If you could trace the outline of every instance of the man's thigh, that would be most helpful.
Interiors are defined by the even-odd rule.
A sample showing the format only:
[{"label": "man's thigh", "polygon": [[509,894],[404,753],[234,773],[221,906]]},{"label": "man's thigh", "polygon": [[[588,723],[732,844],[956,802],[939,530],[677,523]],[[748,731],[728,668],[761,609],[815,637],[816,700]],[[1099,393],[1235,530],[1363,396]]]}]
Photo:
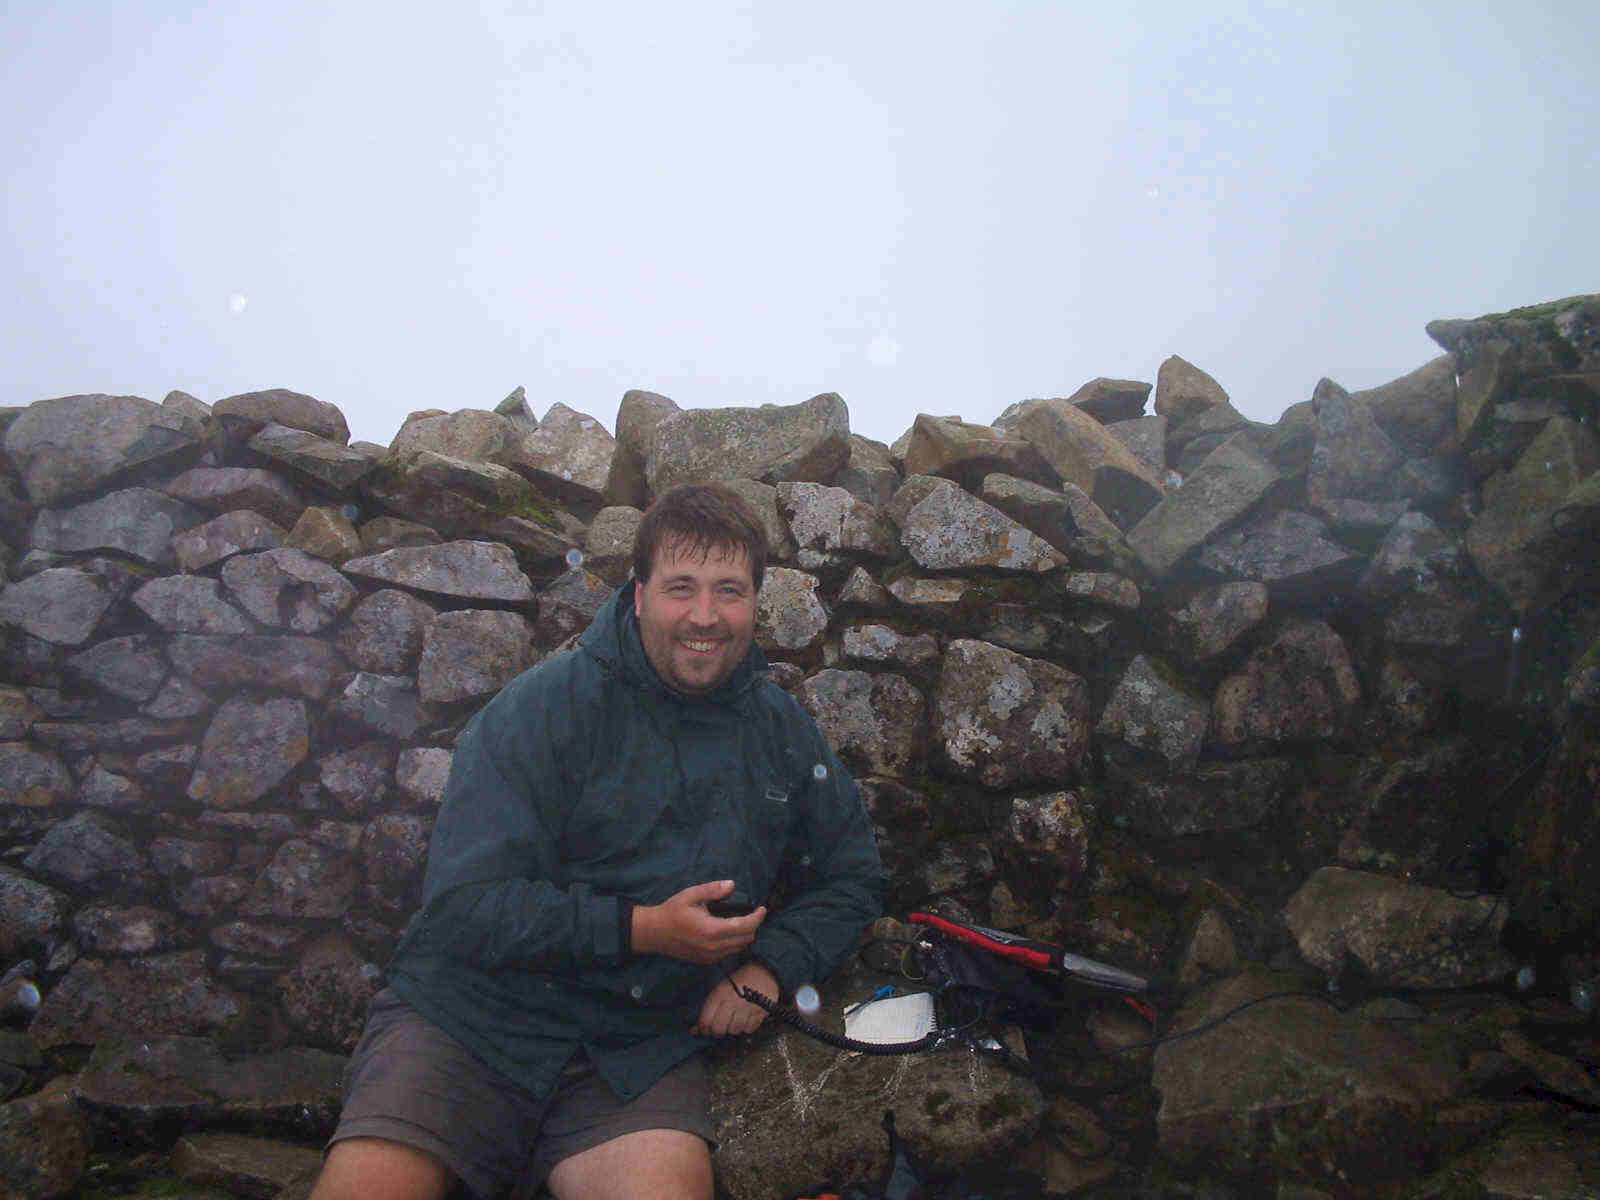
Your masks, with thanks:
[{"label": "man's thigh", "polygon": [[[361,1041],[353,1053],[345,1077],[345,1102],[330,1148],[350,1142],[351,1149],[329,1157],[329,1169],[363,1149],[375,1153],[395,1144],[419,1151],[437,1161],[478,1196],[502,1195],[525,1173],[545,1106],[487,1067],[451,1037],[428,1022],[388,990],[375,997]],[[363,1146],[354,1139],[379,1139]]]},{"label": "man's thigh", "polygon": [[559,1162],[549,1176],[547,1187],[556,1200],[713,1200],[713,1174],[708,1143],[699,1136],[675,1129],[649,1129],[622,1135]]}]

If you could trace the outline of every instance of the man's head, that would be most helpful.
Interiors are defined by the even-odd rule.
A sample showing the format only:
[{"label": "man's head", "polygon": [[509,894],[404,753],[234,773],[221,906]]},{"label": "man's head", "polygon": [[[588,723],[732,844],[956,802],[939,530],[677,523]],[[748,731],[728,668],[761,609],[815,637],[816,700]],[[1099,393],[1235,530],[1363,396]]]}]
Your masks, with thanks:
[{"label": "man's head", "polygon": [[767,546],[764,529],[750,505],[733,490],[719,484],[693,484],[673,489],[657,500],[644,517],[635,539],[635,611],[645,652],[660,679],[675,690],[690,695],[709,693],[729,678],[747,653],[754,636],[756,595],[764,574]]}]

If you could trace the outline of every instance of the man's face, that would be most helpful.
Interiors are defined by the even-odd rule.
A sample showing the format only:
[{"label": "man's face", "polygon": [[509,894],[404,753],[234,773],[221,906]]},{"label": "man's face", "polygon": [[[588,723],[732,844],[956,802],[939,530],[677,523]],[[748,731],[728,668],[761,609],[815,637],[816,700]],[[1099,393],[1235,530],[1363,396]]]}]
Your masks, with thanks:
[{"label": "man's face", "polygon": [[657,550],[649,579],[636,584],[635,605],[643,647],[661,681],[680,693],[697,696],[714,690],[734,672],[753,641],[756,618],[756,595],[748,555],[741,549],[731,556],[725,548],[713,547],[707,553],[680,553],[678,547],[667,543]]}]

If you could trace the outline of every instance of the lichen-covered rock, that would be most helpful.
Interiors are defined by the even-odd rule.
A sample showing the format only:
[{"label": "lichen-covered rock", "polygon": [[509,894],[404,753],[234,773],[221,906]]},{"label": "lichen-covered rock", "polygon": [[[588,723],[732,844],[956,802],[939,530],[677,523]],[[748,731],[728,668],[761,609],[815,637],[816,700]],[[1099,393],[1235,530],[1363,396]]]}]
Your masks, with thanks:
[{"label": "lichen-covered rock", "polygon": [[409,748],[400,752],[395,770],[396,787],[412,806],[435,812],[442,803],[453,757],[451,750],[435,747]]},{"label": "lichen-covered rock", "polygon": [[0,1195],[10,1200],[52,1200],[73,1195],[88,1167],[92,1138],[88,1119],[70,1095],[30,1096],[0,1106]]},{"label": "lichen-covered rock", "polygon": [[358,603],[337,636],[338,648],[360,670],[381,674],[400,675],[412,671],[421,652],[426,628],[437,614],[435,609],[420,599],[397,589],[383,587]]},{"label": "lichen-covered rock", "polygon": [[983,568],[1039,574],[1065,566],[1067,560],[1047,542],[1005,515],[959,487],[949,487],[932,491],[907,513],[901,525],[901,540],[915,561],[928,570],[955,570]]},{"label": "lichen-covered rock", "polygon": [[616,443],[604,491],[605,504],[644,510],[652,498],[646,476],[646,463],[655,431],[666,418],[681,410],[670,398],[634,388],[623,395],[615,422]]},{"label": "lichen-covered rock", "polygon": [[238,908],[243,916],[306,919],[328,919],[342,915],[359,883],[358,867],[350,857],[302,838],[290,838],[283,843],[257,877],[250,895]]},{"label": "lichen-covered rock", "polygon": [[352,496],[363,480],[378,469],[378,463],[363,453],[338,442],[280,424],[269,424],[249,439],[248,448],[252,453],[273,463],[302,484],[316,491],[337,497]]},{"label": "lichen-covered rock", "polygon": [[1098,377],[1087,382],[1068,397],[1068,401],[1105,425],[1136,419],[1142,415],[1152,389],[1152,383],[1138,381]]},{"label": "lichen-covered rock", "polygon": [[1091,822],[1089,811],[1080,795],[1072,791],[1055,791],[1041,795],[1013,798],[997,843],[1000,854],[1010,864],[1020,884],[1032,892],[1069,892],[1084,878],[1090,866]]},{"label": "lichen-covered rock", "polygon": [[850,457],[846,466],[835,476],[834,483],[850,492],[868,505],[881,508],[888,502],[901,483],[901,474],[890,457],[889,448],[883,443],[852,433],[850,440]]},{"label": "lichen-covered rock", "polygon": [[223,559],[245,552],[275,549],[283,545],[286,535],[284,529],[257,513],[241,509],[228,512],[173,537],[171,546],[180,570],[188,574],[200,571]]},{"label": "lichen-covered rock", "polygon": [[917,415],[905,447],[904,466],[905,474],[935,476],[950,479],[969,491],[977,493],[986,475],[999,472],[1051,487],[1058,485],[1060,476],[1034,445],[1019,436],[1012,436],[992,426],[972,424],[958,418]]},{"label": "lichen-covered rock", "polygon": [[519,568],[509,548],[496,542],[456,541],[430,546],[402,547],[346,562],[343,569],[346,573],[409,589],[467,600],[520,602],[534,599],[533,584]]},{"label": "lichen-covered rock", "polygon": [[308,507],[282,541],[283,545],[302,550],[314,557],[336,565],[365,553],[360,537],[350,518],[341,510],[329,507]]},{"label": "lichen-covered rock", "polygon": [[1365,404],[1382,430],[1407,454],[1426,456],[1447,452],[1453,447],[1455,434],[1457,364],[1451,355],[1445,354],[1432,359],[1421,367],[1386,384],[1352,393],[1352,398]]},{"label": "lichen-covered rock", "polygon": [[450,414],[416,417],[406,421],[390,443],[389,454],[400,463],[408,463],[425,451],[454,459],[493,464],[507,468],[515,468],[521,460],[521,446],[526,433],[506,414],[478,409],[464,409]]},{"label": "lichen-covered rock", "polygon": [[1289,621],[1273,639],[1255,651],[1241,670],[1223,681],[1213,699],[1214,733],[1222,743],[1237,747],[1257,742],[1278,743],[1347,737],[1361,697],[1360,684],[1343,639],[1323,621]]},{"label": "lichen-covered rock", "polygon": [[118,886],[136,888],[143,885],[149,862],[121,824],[93,810],[86,810],[51,827],[21,862],[26,871],[79,891],[96,888],[110,890]]},{"label": "lichen-covered rock", "polygon": [[1172,640],[1179,653],[1192,662],[1204,662],[1225,652],[1266,618],[1270,596],[1265,585],[1257,582],[1231,582],[1200,590],[1181,608],[1169,613],[1172,629]]},{"label": "lichen-covered rock", "polygon": [[168,564],[174,561],[173,537],[204,520],[204,512],[158,491],[141,487],[116,491],[65,509],[41,508],[34,521],[30,539],[33,549],[63,554],[103,551],[119,552],[152,564]]},{"label": "lichen-covered rock", "polygon": [[105,904],[94,904],[81,909],[74,915],[72,926],[77,945],[87,954],[98,956],[125,957],[173,950],[179,942],[179,928],[171,913],[145,905],[122,907]]},{"label": "lichen-covered rock", "polygon": [[1062,481],[1080,488],[1121,529],[1132,529],[1161,499],[1164,481],[1094,418],[1065,399],[1030,400],[1020,407],[1008,428],[1036,446]]},{"label": "lichen-covered rock", "polygon": [[256,700],[241,696],[226,700],[209,723],[186,795],[193,800],[221,810],[251,807],[274,788],[307,756],[311,739],[306,705],[300,700],[284,698]]},{"label": "lichen-covered rock", "polygon": [[656,497],[679,483],[745,478],[771,484],[789,480],[829,483],[847,464],[850,452],[848,411],[842,398],[829,392],[797,405],[688,410],[669,415],[657,425],[646,457],[646,475],[651,493]]},{"label": "lichen-covered rock", "polygon": [[1070,780],[1075,777],[1090,737],[1088,685],[1081,677],[1055,664],[1023,656],[989,643],[957,638],[949,643],[937,685],[935,705],[935,743],[952,772],[992,788],[1023,786],[1035,782]]},{"label": "lichen-covered rock", "polygon": [[573,567],[551,582],[539,595],[536,620],[534,624],[535,640],[540,646],[553,646],[584,632],[613,593],[614,587],[587,568]]},{"label": "lichen-covered rock", "polygon": [[380,810],[385,806],[389,786],[395,775],[395,752],[392,745],[383,741],[369,741],[348,749],[330,752],[318,760],[318,780],[322,788],[345,816],[360,817],[372,810]]},{"label": "lichen-covered rock", "polygon": [[520,614],[498,610],[461,610],[441,613],[427,626],[418,671],[418,691],[423,702],[445,704],[476,698],[486,700],[537,660],[534,625]]},{"label": "lichen-covered rock", "polygon": [[756,637],[758,644],[766,651],[798,652],[815,645],[827,630],[828,615],[818,595],[819,582],[814,575],[785,567],[769,567],[757,598]]},{"label": "lichen-covered rock", "polygon": [[354,727],[360,736],[380,735],[404,741],[412,739],[423,727],[425,716],[418,694],[415,680],[409,677],[357,672],[329,708],[328,712],[335,720]]},{"label": "lichen-covered rock", "polygon": [[177,408],[164,407],[139,397],[92,394],[45,400],[27,406],[5,430],[4,447],[35,504],[51,505],[105,488],[137,471],[164,472],[184,465],[202,452],[205,434],[200,422]]},{"label": "lichen-covered rock", "polygon": [[248,614],[267,627],[286,627],[297,633],[316,633],[329,625],[358,598],[356,588],[332,566],[297,549],[283,548],[229,558],[222,568],[222,580]]},{"label": "lichen-covered rock", "polygon": [[61,646],[77,646],[89,641],[116,600],[115,589],[97,573],[72,567],[57,567],[44,570],[0,590],[0,625],[11,625],[44,642]]},{"label": "lichen-covered rock", "polygon": [[210,513],[218,514],[236,510],[252,510],[281,528],[292,528],[307,505],[304,497],[290,481],[280,474],[260,468],[234,467],[194,467],[162,483],[159,488],[167,494]]},{"label": "lichen-covered rock", "polygon": [[334,934],[312,941],[298,956],[295,966],[276,980],[275,990],[289,1023],[312,1045],[349,1053],[354,1049],[364,1025],[367,1008],[381,977],[376,965],[365,960],[356,948],[340,935]]},{"label": "lichen-covered rock", "polygon": [[165,663],[155,640],[144,634],[104,640],[68,658],[66,669],[83,682],[126,700],[143,701],[150,699],[159,688],[167,673]]},{"label": "lichen-covered rock", "polygon": [[843,488],[814,483],[783,483],[777,486],[778,503],[797,549],[798,563],[803,570],[816,570],[846,566],[861,560],[882,561],[892,556],[897,548],[894,528],[875,508],[863,502]]},{"label": "lichen-covered rock", "polygon": [[243,998],[219,984],[206,968],[203,951],[193,950],[123,959],[80,958],[46,996],[30,1030],[43,1050],[62,1045],[87,1045],[129,1038],[150,1039],[166,1034],[208,1035],[217,1033],[239,1017],[243,1009]]},{"label": "lichen-covered rock", "polygon": [[0,743],[0,807],[45,808],[70,799],[74,786],[71,774],[56,755],[26,742]]},{"label": "lichen-covered rock", "polygon": [[940,653],[937,639],[931,634],[906,635],[882,624],[862,624],[845,627],[841,639],[841,650],[846,660],[884,664],[894,664],[909,668],[926,667],[937,661]]},{"label": "lichen-covered rock", "polygon": [[921,693],[905,678],[892,674],[872,674],[858,671],[825,669],[805,680],[796,695],[842,759],[855,774],[897,777],[910,773],[922,759],[926,705]]},{"label": "lichen-covered rock", "polygon": [[613,587],[621,586],[631,573],[634,543],[643,512],[631,506],[609,506],[601,509],[590,524],[584,539],[582,565]]},{"label": "lichen-covered rock", "polygon": [[558,402],[551,406],[535,431],[524,436],[515,468],[527,475],[541,491],[578,511],[593,513],[606,503],[606,489],[617,442],[598,420]]},{"label": "lichen-covered rock", "polygon": [[349,431],[345,417],[336,406],[307,395],[280,388],[240,394],[219,399],[211,407],[212,414],[229,434],[240,441],[246,441],[267,426],[275,424],[310,433],[340,445],[349,443]]},{"label": "lichen-covered rock", "polygon": [[1180,770],[1193,765],[1201,748],[1210,717],[1210,704],[1187,691],[1173,676],[1143,653],[1135,657],[1116,684],[1096,726],[1096,734],[1154,754],[1171,770]]},{"label": "lichen-covered rock", "polygon": [[174,637],[167,646],[167,655],[176,670],[202,689],[227,694],[242,688],[282,692],[314,701],[324,699],[338,678],[348,672],[335,649],[322,639],[281,635],[259,635],[228,637],[191,634]]},{"label": "lichen-covered rock", "polygon": [[1283,510],[1250,522],[1204,545],[1198,556],[1198,565],[1222,579],[1263,582],[1272,596],[1303,601],[1347,592],[1362,564],[1361,557],[1328,537],[1328,527],[1314,515],[1294,510]]},{"label": "lichen-covered rock", "polygon": [[163,630],[169,633],[238,635],[253,633],[258,626],[223,597],[220,582],[210,577],[186,576],[162,576],[143,585],[130,596],[132,604]]},{"label": "lichen-covered rock", "polygon": [[1161,363],[1155,387],[1154,410],[1174,424],[1179,424],[1205,409],[1229,404],[1228,394],[1209,374],[1176,355],[1172,355]]},{"label": "lichen-covered rock", "polygon": [[68,895],[25,873],[10,867],[0,866],[0,960],[11,962],[25,952],[55,940],[65,926],[70,913],[70,901]]},{"label": "lichen-covered rock", "polygon": [[1282,477],[1278,468],[1259,452],[1246,432],[1235,435],[1212,452],[1176,490],[1166,495],[1128,531],[1127,540],[1144,565],[1160,579],[1170,575],[1188,555],[1245,516]]}]

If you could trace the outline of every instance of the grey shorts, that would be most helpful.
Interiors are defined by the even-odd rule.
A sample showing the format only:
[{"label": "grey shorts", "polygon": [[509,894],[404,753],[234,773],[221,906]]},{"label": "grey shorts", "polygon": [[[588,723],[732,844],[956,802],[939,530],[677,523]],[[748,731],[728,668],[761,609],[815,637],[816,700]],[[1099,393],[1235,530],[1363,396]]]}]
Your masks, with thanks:
[{"label": "grey shorts", "polygon": [[582,1052],[565,1068],[551,1096],[539,1101],[490,1068],[386,988],[372,1000],[365,1030],[344,1075],[344,1105],[339,1123],[327,1145],[352,1137],[382,1138],[419,1148],[442,1160],[475,1197],[533,1196],[557,1162],[624,1134],[649,1129],[674,1129],[694,1133],[714,1145],[708,1107],[709,1091],[705,1067],[698,1055],[674,1069],[634,1101],[622,1103]]}]

